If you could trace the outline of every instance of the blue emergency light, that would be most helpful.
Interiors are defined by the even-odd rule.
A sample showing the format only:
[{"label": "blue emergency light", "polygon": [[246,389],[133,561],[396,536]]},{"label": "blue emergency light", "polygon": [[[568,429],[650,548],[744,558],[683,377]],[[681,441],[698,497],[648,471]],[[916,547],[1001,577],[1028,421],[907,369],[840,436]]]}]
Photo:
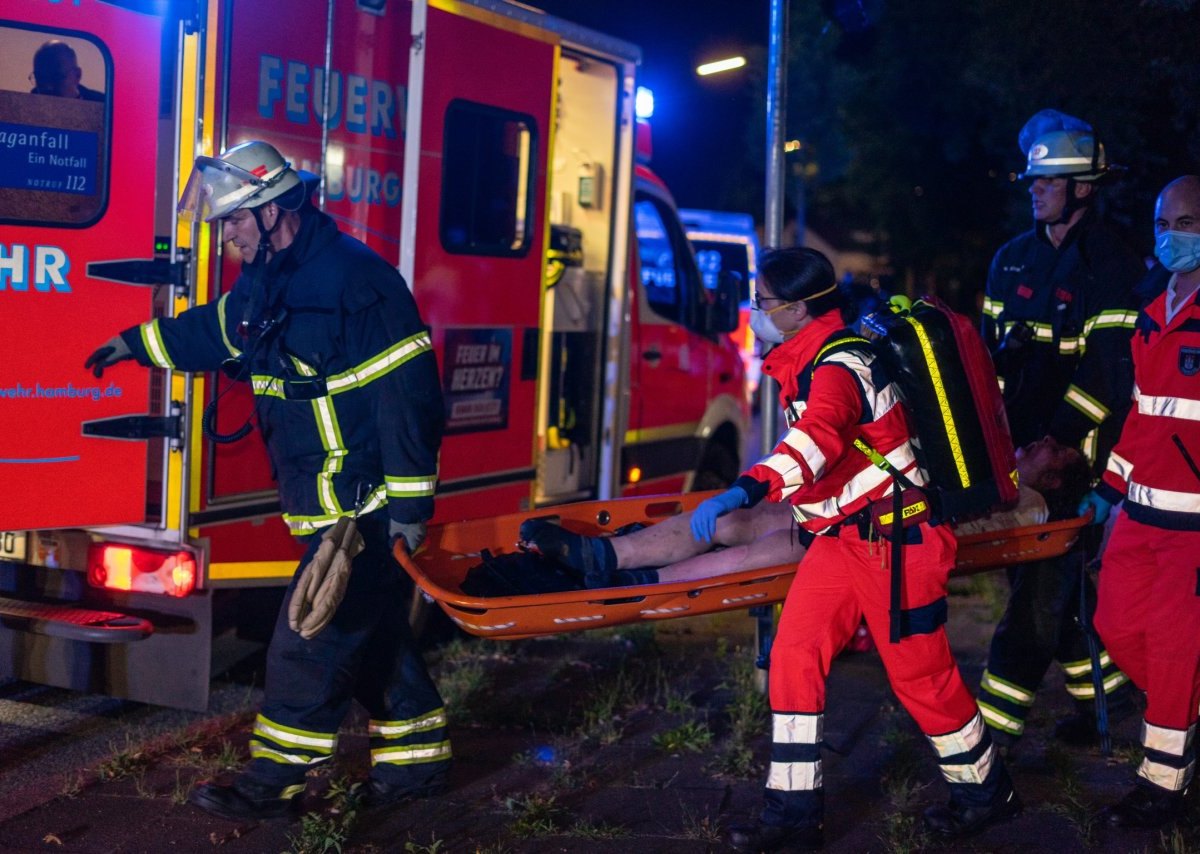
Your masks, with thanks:
[{"label": "blue emergency light", "polygon": [[654,110],[654,95],[650,88],[643,86],[638,86],[635,95],[635,114],[636,118],[645,120],[652,117]]}]

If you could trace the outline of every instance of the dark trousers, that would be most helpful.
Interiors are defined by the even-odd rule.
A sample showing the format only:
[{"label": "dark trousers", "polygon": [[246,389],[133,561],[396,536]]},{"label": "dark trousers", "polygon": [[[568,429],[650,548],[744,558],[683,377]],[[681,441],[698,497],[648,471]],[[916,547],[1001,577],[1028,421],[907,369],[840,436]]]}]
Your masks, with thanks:
[{"label": "dark trousers", "polygon": [[[287,604],[296,587],[294,577],[278,617],[268,651],[265,698],[251,741],[251,760],[245,775],[258,782],[281,787],[298,785],[310,768],[332,757],[338,729],[355,699],[369,712],[373,776],[392,785],[423,787],[444,773],[451,759],[442,699],[412,639],[406,616],[404,574],[389,552],[386,513],[378,512],[359,518],[358,525],[366,546],[354,560],[345,596],[331,622],[313,639],[305,640],[287,625]],[[306,565],[321,541],[314,536],[299,567]]]},{"label": "dark trousers", "polygon": [[[1058,558],[1015,566],[1009,569],[1010,593],[1006,610],[994,633],[978,699],[982,713],[989,726],[1013,736],[1021,735],[1036,692],[1052,661],[1056,660],[1064,667],[1067,689],[1083,712],[1092,712],[1095,692],[1088,639],[1078,619],[1082,584],[1089,614],[1094,611],[1096,598],[1092,580],[1081,571],[1082,545]],[[1101,648],[1100,655],[1105,693],[1110,696],[1128,682]]]}]

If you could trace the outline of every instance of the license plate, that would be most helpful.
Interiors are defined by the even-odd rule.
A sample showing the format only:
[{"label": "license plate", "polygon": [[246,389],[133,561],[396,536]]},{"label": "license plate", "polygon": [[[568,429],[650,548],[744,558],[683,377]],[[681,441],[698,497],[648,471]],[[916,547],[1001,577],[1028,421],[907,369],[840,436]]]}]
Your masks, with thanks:
[{"label": "license plate", "polygon": [[22,532],[0,531],[0,560],[11,560],[15,561],[24,560],[26,556],[26,534]]}]

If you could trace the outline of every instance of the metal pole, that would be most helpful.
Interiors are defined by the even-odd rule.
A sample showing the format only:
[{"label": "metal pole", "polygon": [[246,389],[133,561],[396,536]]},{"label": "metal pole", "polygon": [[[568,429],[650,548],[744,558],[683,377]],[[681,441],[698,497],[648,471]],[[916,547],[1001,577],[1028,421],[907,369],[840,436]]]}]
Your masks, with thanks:
[{"label": "metal pole", "polygon": [[[766,248],[779,248],[782,244],[784,188],[784,146],[786,103],[787,29],[787,0],[770,0],[769,52],[766,103],[766,174],[764,235]],[[779,431],[780,410],[776,402],[778,390],[774,381],[763,375],[759,398],[760,403],[761,443],[763,455],[769,453],[774,447]]]}]

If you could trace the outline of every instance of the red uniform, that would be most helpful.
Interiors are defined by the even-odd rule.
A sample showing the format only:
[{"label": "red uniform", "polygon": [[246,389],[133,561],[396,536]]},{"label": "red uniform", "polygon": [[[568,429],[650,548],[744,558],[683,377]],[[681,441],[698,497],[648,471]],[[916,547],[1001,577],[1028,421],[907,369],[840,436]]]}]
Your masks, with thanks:
[{"label": "red uniform", "polygon": [[1197,567],[1200,550],[1200,375],[1200,307],[1194,298],[1167,322],[1165,292],[1152,301],[1140,315],[1132,343],[1135,377],[1134,404],[1111,456],[1099,492],[1111,501],[1125,499],[1104,554],[1095,623],[1113,659],[1148,696],[1142,740],[1147,752],[1138,773],[1144,780],[1169,791],[1183,791],[1192,777],[1194,762],[1191,746],[1200,702],[1200,571]]},{"label": "red uniform", "polygon": [[[890,548],[869,530],[868,505],[891,495],[892,479],[854,446],[855,439],[865,441],[915,484],[921,485],[905,412],[895,387],[865,341],[845,330],[836,311],[819,316],[769,355],[762,369],[781,383],[781,400],[791,426],[776,449],[737,481],[754,502],[765,498],[789,502],[799,523],[818,535],[797,570],[771,651],[770,698],[773,714],[773,746],[763,819],[765,824],[792,825],[819,822],[822,808],[820,747],[827,675],[832,660],[850,639],[863,616],[876,637],[888,637]],[[905,530],[903,606],[909,635],[896,644],[884,643],[878,648],[894,691],[932,743],[956,801],[985,804],[1008,781],[974,702],[953,660],[944,631],[946,583],[955,558],[956,540],[948,527],[922,523]]]}]

